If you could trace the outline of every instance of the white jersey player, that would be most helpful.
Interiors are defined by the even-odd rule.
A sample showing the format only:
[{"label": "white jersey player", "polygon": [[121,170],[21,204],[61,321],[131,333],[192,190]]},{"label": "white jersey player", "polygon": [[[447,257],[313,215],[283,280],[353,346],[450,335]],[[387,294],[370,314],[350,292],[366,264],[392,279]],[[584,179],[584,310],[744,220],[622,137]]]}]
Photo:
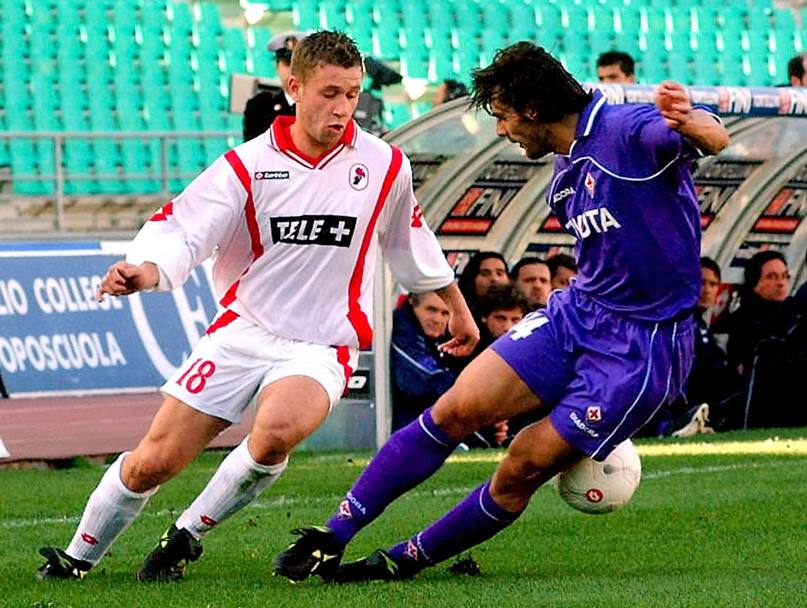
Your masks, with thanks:
[{"label": "white jersey player", "polygon": [[412,292],[437,290],[451,310],[451,339],[443,348],[454,355],[468,354],[478,340],[477,330],[434,235],[426,225],[413,194],[410,164],[399,150],[360,130],[353,120],[363,74],[361,57],[353,41],[342,33],[322,31],[306,37],[294,51],[289,89],[297,104],[297,117],[279,117],[266,133],[227,152],[152,217],[135,238],[126,261],[111,266],[98,291],[98,297],[180,287],[194,268],[212,255],[214,280],[222,308],[189,358],[163,386],[166,398],[146,435],[134,450],[123,454],[109,467],[87,504],[73,539],[64,551],[49,546],[39,551],[48,559],[38,572],[39,578],[79,578],[99,562],[116,538],[129,526],[161,484],[178,474],[222,430],[237,420],[255,394],[259,407],[249,436],[227,456],[204,490],[167,531],[137,573],[141,580],[181,579],[186,564],[201,555],[201,536],[254,499],[284,472],[290,451],[321,424],[343,392],[361,349],[371,345],[373,271],[379,245],[398,280]]}]

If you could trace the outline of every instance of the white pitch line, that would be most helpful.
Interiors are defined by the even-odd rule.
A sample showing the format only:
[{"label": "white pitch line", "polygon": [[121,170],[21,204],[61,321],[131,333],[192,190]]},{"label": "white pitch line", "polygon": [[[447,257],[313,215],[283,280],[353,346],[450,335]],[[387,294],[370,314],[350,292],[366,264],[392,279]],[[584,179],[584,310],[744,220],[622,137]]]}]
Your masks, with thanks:
[{"label": "white pitch line", "polygon": [[[642,474],[642,481],[656,480],[678,475],[688,475],[718,473],[737,470],[778,468],[795,464],[790,462],[777,462],[775,463],[756,463],[719,465],[699,467],[685,467]],[[330,504],[336,507],[344,495],[332,495],[312,497],[292,497],[280,496],[254,502],[247,506],[248,509],[265,510],[278,509],[296,506],[302,504],[308,506],[322,504]],[[0,529],[15,529],[57,524],[75,524],[81,519],[79,515],[57,517],[12,519],[0,521]],[[476,487],[451,486],[432,490],[414,490],[404,495],[408,497],[465,496]],[[140,517],[153,518],[158,517],[162,518],[178,513],[177,509],[164,509],[156,512],[146,511]]]}]

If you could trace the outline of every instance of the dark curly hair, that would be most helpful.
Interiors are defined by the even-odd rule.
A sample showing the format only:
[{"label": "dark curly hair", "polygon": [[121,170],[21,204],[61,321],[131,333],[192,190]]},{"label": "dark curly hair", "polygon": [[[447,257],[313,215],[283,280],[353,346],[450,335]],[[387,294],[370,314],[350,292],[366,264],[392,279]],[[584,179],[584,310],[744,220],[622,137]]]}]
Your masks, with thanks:
[{"label": "dark curly hair", "polygon": [[530,42],[522,41],[497,52],[491,65],[474,71],[472,75],[473,87],[471,106],[491,112],[491,104],[495,101],[505,104],[522,116],[534,116],[541,124],[561,121],[564,116],[581,112],[593,97],[563,67],[559,62],[542,48]]},{"label": "dark curly hair", "polygon": [[518,290],[512,285],[493,285],[485,294],[479,297],[476,310],[480,318],[490,316],[494,311],[501,310],[509,311],[517,308],[521,310],[524,315],[531,311],[528,302]]},{"label": "dark curly hair", "polygon": [[303,80],[308,76],[318,67],[325,65],[332,65],[344,68],[363,67],[362,56],[353,39],[342,32],[323,30],[309,35],[298,42],[294,48],[291,58],[291,73]]}]

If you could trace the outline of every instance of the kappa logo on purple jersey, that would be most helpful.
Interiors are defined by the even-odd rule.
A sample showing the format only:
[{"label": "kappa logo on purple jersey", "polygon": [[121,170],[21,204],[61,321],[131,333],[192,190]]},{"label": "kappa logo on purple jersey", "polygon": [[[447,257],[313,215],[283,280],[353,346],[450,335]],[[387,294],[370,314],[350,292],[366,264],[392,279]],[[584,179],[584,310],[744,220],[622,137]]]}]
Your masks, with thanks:
[{"label": "kappa logo on purple jersey", "polygon": [[600,406],[589,406],[586,411],[586,420],[589,422],[600,422],[602,419],[602,415]]}]

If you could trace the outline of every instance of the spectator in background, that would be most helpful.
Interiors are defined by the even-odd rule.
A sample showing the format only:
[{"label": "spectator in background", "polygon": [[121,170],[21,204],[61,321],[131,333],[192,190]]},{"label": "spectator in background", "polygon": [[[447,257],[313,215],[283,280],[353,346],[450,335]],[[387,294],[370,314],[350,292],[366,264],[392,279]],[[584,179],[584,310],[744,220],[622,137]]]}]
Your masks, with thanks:
[{"label": "spectator in background", "polygon": [[619,51],[609,51],[601,54],[597,60],[597,74],[599,82],[610,83],[635,83],[635,63],[633,58],[627,53]]},{"label": "spectator in background", "polygon": [[474,354],[478,354],[494,341],[506,333],[530,311],[528,302],[520,291],[513,285],[494,285],[478,300],[477,309],[481,321],[480,332],[480,341]]},{"label": "spectator in background", "polygon": [[807,365],[807,315],[798,297],[788,298],[790,274],[784,257],[780,252],[768,250],[755,254],[747,263],[740,307],[729,319],[729,339],[728,348],[729,360],[742,372],[746,390],[742,424],[742,428],[765,428],[777,426],[801,426],[807,423],[807,409],[803,405],[806,386],[804,376]]},{"label": "spectator in background", "polygon": [[515,264],[511,273],[515,285],[527,301],[530,312],[545,307],[551,290],[551,275],[549,265],[539,258],[525,257]]},{"label": "spectator in background", "polygon": [[799,87],[807,87],[807,53],[800,53],[789,60],[787,69],[788,71],[788,77],[790,86]]},{"label": "spectator in background", "polygon": [[479,318],[475,310],[476,303],[481,296],[485,294],[492,285],[505,285],[510,283],[510,277],[505,259],[500,253],[491,251],[483,251],[472,256],[461,273],[458,283],[461,291],[469,307],[474,314],[475,318],[479,324]]},{"label": "spectator in background", "polygon": [[438,345],[447,339],[449,310],[443,300],[434,291],[420,294],[410,294],[402,307],[394,311],[390,358],[392,389],[392,430],[395,431],[413,420],[429,407],[454,383],[457,373],[450,365],[450,357],[439,350]]},{"label": "spectator in background", "polygon": [[684,437],[696,434],[739,428],[742,422],[742,388],[739,374],[728,362],[726,354],[718,344],[706,319],[708,312],[716,303],[721,277],[721,268],[712,258],[701,257],[702,282],[696,317],[698,331],[695,336],[695,342],[693,366],[685,386],[684,394],[656,417],[655,433],[660,436],[670,434],[676,437]]},{"label": "spectator in background", "polygon": [[[474,357],[480,353],[497,339],[505,334],[531,311],[529,302],[515,285],[497,285],[491,287],[486,294],[479,299],[478,306],[480,321],[480,340],[473,354],[466,359],[460,360],[466,364]],[[508,442],[524,427],[542,417],[544,413],[528,412],[479,431],[466,443],[472,446],[490,446],[501,445]]]},{"label": "spectator in background", "polygon": [[451,79],[446,79],[437,88],[433,102],[433,106],[437,106],[443,104],[458,98],[463,97],[468,95],[468,90],[465,84],[459,81]]},{"label": "spectator in background", "polygon": [[[479,299],[477,303],[477,309],[480,322],[480,341],[471,356],[456,360],[459,366],[463,368],[474,358],[497,339],[505,334],[529,312],[528,303],[518,290],[511,284],[493,285]],[[475,432],[463,443],[469,447],[494,447],[502,445],[511,433],[507,421],[503,420],[490,427],[486,427]]]},{"label": "spectator in background", "polygon": [[764,339],[781,333],[785,315],[784,303],[788,296],[790,275],[783,254],[777,251],[769,250],[759,252],[749,259],[745,266],[744,281],[741,292],[741,305],[728,319],[728,357],[731,364],[744,376],[750,372],[756,347]]},{"label": "spectator in background", "polygon": [[293,50],[297,43],[306,36],[306,32],[294,31],[288,31],[274,36],[268,43],[268,51],[275,53],[275,64],[280,87],[270,87],[259,92],[248,101],[244,110],[243,131],[244,141],[248,141],[260,135],[266,131],[278,115],[295,115],[295,104],[288,92],[288,83],[291,72],[291,59]]},{"label": "spectator in background", "polygon": [[[797,306],[803,311],[807,312],[807,280],[797,290],[794,296],[795,301]],[[804,265],[807,269],[807,256],[805,256]]]},{"label": "spectator in background", "polygon": [[569,286],[571,279],[576,276],[578,269],[575,259],[571,255],[563,254],[557,254],[550,256],[547,260],[547,266],[549,267],[551,278],[551,287],[553,290],[558,289],[564,289]]}]

